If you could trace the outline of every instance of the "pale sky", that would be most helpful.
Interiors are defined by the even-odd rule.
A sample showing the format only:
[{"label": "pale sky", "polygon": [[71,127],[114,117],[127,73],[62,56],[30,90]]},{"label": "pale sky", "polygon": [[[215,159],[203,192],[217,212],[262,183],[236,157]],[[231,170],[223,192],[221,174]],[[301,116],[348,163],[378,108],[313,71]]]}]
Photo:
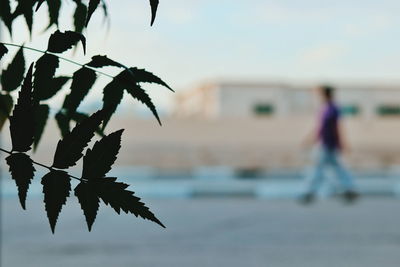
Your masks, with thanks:
[{"label": "pale sky", "polygon": [[[161,0],[155,25],[150,28],[150,10],[147,0],[119,0],[110,2],[109,9],[111,22],[109,30],[103,23],[101,11],[96,12],[86,34],[88,41],[88,52],[85,58],[79,50],[75,56],[76,61],[87,62],[91,55],[104,54],[126,65],[145,68],[157,74],[178,91],[182,91],[206,80],[214,80],[218,78],[240,80],[281,80],[342,81],[346,80],[383,82],[387,83],[400,81],[400,1],[395,0],[245,0]],[[149,93],[158,105],[165,107],[170,106],[172,94],[160,87],[149,86]],[[34,38],[32,46],[45,47],[46,35]],[[26,35],[22,33],[24,27],[19,27],[21,33],[13,39],[18,42],[29,41]],[[70,29],[68,13],[61,24],[61,30]],[[39,23],[46,24],[45,7],[38,19]],[[101,83],[92,98],[101,98]],[[65,67],[74,70],[73,66]]]}]

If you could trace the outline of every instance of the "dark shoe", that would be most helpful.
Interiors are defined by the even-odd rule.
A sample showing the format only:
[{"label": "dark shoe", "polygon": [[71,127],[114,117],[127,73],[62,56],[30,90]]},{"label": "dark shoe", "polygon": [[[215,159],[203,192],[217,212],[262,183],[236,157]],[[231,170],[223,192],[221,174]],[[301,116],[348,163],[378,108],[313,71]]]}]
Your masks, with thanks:
[{"label": "dark shoe", "polygon": [[315,195],[312,193],[307,193],[303,195],[299,198],[299,203],[303,204],[304,205],[308,205],[315,201]]},{"label": "dark shoe", "polygon": [[345,191],[343,195],[344,199],[347,203],[352,203],[358,199],[360,195],[358,195],[360,194],[354,191]]}]

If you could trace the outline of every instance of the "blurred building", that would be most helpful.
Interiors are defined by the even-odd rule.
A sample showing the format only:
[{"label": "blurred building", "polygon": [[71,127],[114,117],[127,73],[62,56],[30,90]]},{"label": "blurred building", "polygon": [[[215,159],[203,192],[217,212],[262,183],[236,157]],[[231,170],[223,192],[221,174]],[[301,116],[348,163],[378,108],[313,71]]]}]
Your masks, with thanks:
[{"label": "blurred building", "polygon": [[[317,105],[316,95],[313,89],[316,86],[310,85],[295,85],[280,83],[261,83],[217,82],[215,83],[209,83],[181,93],[177,98],[175,114],[181,117],[222,118],[234,117],[239,118],[248,118],[260,116],[289,117],[297,115],[309,115],[315,113]],[[362,85],[352,84],[354,85],[344,85],[338,86],[337,94],[337,98],[342,108],[344,114],[367,118],[391,115],[400,115],[400,86]]]}]

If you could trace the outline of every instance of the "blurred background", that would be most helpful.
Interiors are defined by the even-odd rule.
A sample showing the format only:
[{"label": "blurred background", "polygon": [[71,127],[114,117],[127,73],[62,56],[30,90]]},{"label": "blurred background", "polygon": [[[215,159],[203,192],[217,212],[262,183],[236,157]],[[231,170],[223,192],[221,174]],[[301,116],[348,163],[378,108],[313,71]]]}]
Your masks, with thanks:
[{"label": "blurred background", "polygon": [[[66,56],[86,64],[94,54],[102,54],[127,65],[145,68],[159,76],[175,90],[175,94],[156,86],[145,86],[161,114],[163,126],[159,126],[148,110],[130,98],[125,99],[108,126],[109,132],[125,127],[120,154],[111,175],[129,184],[166,226],[165,230],[151,223],[125,215],[117,216],[107,207],[102,207],[91,233],[87,233],[83,215],[76,200],[72,196],[60,216],[55,235],[51,234],[43,206],[39,179],[44,173],[39,167],[28,195],[26,212],[20,209],[15,186],[2,160],[2,266],[326,266],[398,266],[400,244],[399,217],[400,173],[399,133],[400,129],[400,23],[398,1],[296,1],[256,0],[243,1],[175,0],[161,1],[155,26],[149,28],[150,12],[147,1],[122,0],[109,4],[110,22],[105,21],[100,12],[96,12],[86,34],[88,45],[86,57],[79,49]],[[356,179],[361,199],[353,205],[345,205],[336,194],[340,189],[330,173],[318,196],[316,205],[305,207],[295,201],[304,190],[305,180],[312,164],[312,151],[301,146],[302,141],[316,127],[319,104],[314,88],[321,83],[335,86],[343,117],[344,131],[350,150],[344,154],[344,160]],[[23,20],[15,24],[17,34],[11,39],[6,31],[2,31],[2,40],[45,49],[48,35],[42,33],[47,24],[47,10],[42,8],[36,16],[33,38],[30,38]],[[60,134],[52,120],[46,128],[41,144],[33,157],[37,162],[50,163]],[[87,113],[101,108],[102,89],[108,80],[102,77],[80,108]],[[61,30],[70,29],[72,8],[67,5],[60,24]],[[7,124],[1,135],[3,148],[11,147]],[[59,73],[69,74],[76,70],[75,66],[63,62]],[[63,103],[62,91],[51,104],[55,110]],[[29,62],[38,58],[39,54],[25,52]],[[72,171],[80,176],[80,165]],[[8,65],[8,57],[1,65]],[[114,74],[112,69],[104,71]]]}]

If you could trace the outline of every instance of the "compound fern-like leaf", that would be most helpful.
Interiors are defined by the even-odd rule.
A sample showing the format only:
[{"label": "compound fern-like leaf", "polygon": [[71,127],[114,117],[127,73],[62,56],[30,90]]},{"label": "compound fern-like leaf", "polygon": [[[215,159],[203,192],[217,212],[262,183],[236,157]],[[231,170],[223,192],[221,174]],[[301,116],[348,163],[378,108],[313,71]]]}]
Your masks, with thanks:
[{"label": "compound fern-like leaf", "polygon": [[13,20],[14,19],[20,15],[23,15],[24,17],[30,33],[32,33],[33,17],[33,7],[36,1],[37,0],[19,0],[18,3],[18,4],[12,16],[13,16]]},{"label": "compound fern-like leaf", "polygon": [[8,51],[8,50],[4,44],[0,43],[0,61],[1,59]]},{"label": "compound fern-like leaf", "polygon": [[34,108],[35,122],[34,140],[33,147],[35,151],[41,139],[46,124],[49,116],[49,106],[45,104],[39,104],[41,105],[36,105]]},{"label": "compound fern-like leaf", "polygon": [[37,12],[41,6],[46,0],[37,0],[37,5],[35,11]]},{"label": "compound fern-like leaf", "polygon": [[57,146],[56,151],[54,156],[53,167],[60,169],[66,169],[70,167],[75,165],[76,163],[83,155],[82,153],[84,149],[88,144],[93,137],[96,131],[100,125],[104,118],[105,112],[102,110],[100,110],[74,127],[71,132],[67,133],[62,140],[59,141]]},{"label": "compound fern-like leaf", "polygon": [[83,182],[82,182],[78,184],[78,185],[75,189],[75,196],[77,197],[85,216],[89,232],[90,231],[95,220],[99,206],[99,198],[95,189],[96,189],[91,183]]},{"label": "compound fern-like leaf", "polygon": [[70,129],[70,121],[69,117],[62,112],[58,112],[55,116],[55,119],[57,123],[58,127],[60,130],[62,138],[64,138],[68,133],[69,135]]},{"label": "compound fern-like leaf", "polygon": [[52,25],[54,25],[58,26],[58,21],[60,13],[61,5],[61,0],[51,0],[47,1],[49,16],[49,23],[47,27],[48,30]]},{"label": "compound fern-like leaf", "polygon": [[153,83],[161,85],[167,88],[173,92],[175,91],[173,89],[160,78],[152,73],[147,71],[144,69],[139,69],[135,67],[136,68],[131,68],[129,69],[132,73],[136,82],[141,83]]},{"label": "compound fern-like leaf", "polygon": [[64,110],[65,108],[69,114],[73,114],[77,109],[80,104],[87,94],[92,87],[95,82],[97,77],[95,72],[91,69],[84,67],[74,73],[73,75],[70,94],[66,96],[63,106]]},{"label": "compound fern-like leaf", "polygon": [[[51,98],[56,95],[71,78],[66,76],[60,76],[58,77],[53,77],[49,82],[48,91],[44,92],[43,93],[40,97],[40,100],[47,100]],[[35,100],[35,95],[34,98]]]},{"label": "compound fern-like leaf", "polygon": [[117,157],[117,155],[121,146],[121,137],[123,130],[119,130],[109,135],[104,137],[100,140],[95,143],[92,149],[87,149],[85,156],[83,158],[83,165],[82,178],[88,180],[103,178],[109,172]]},{"label": "compound fern-like leaf", "polygon": [[159,3],[159,0],[150,0],[151,11],[152,13],[151,22],[151,26],[153,25],[155,20],[158,7]]},{"label": "compound fern-like leaf", "polygon": [[126,190],[128,186],[127,184],[116,182],[116,178],[104,178],[95,180],[96,185],[99,196],[106,205],[110,205],[119,215],[121,210],[127,213],[132,213],[137,217],[139,216],[143,218],[154,222],[165,228],[165,227],[155,216],[143,202],[140,202],[140,198],[134,196],[134,192]]},{"label": "compound fern-like leaf", "polygon": [[88,13],[86,21],[86,28],[93,14],[99,5],[100,4],[100,0],[90,0],[88,9]]},{"label": "compound fern-like leaf", "polygon": [[153,114],[156,118],[160,125],[161,125],[161,121],[158,115],[156,108],[148,94],[146,93],[144,89],[143,89],[137,84],[130,84],[132,85],[126,88],[126,89],[129,94],[134,98],[138,100],[144,104],[151,110]]},{"label": "compound fern-like leaf", "polygon": [[26,198],[28,189],[32,179],[33,179],[35,170],[33,166],[33,163],[30,157],[24,153],[14,153],[6,158],[6,161],[9,166],[9,170],[11,174],[12,178],[15,182],[17,186],[20,203],[23,209],[26,209]]},{"label": "compound fern-like leaf", "polygon": [[49,39],[48,46],[47,50],[50,52],[57,53],[62,53],[68,50],[74,46],[80,41],[82,43],[83,47],[84,53],[86,52],[86,40],[84,36],[80,33],[72,31],[61,32],[58,30],[52,34]]},{"label": "compound fern-like leaf", "polygon": [[65,205],[67,197],[69,197],[69,193],[71,189],[70,180],[69,174],[63,171],[53,170],[47,174],[43,177],[41,183],[43,186],[44,199],[45,207],[52,232],[54,233],[58,217],[63,205]]},{"label": "compound fern-like leaf", "polygon": [[108,84],[107,84],[103,90],[103,109],[107,111],[103,124],[103,128],[102,129],[104,130],[110,119],[112,115],[116,110],[123,98],[124,90],[123,84],[120,83],[117,78],[115,78]]},{"label": "compound fern-like leaf", "polygon": [[57,68],[59,67],[59,58],[51,54],[45,54],[39,58],[35,64],[34,81],[34,97],[35,101],[39,102],[40,100],[44,100],[48,94],[49,91],[52,91],[52,80]]},{"label": "compound fern-like leaf", "polygon": [[12,25],[13,17],[11,13],[11,9],[10,0],[1,0],[0,3],[0,18],[4,23],[8,29],[11,35],[12,31]]},{"label": "compound fern-like leaf", "polygon": [[8,94],[0,94],[0,132],[5,122],[8,118],[10,114],[13,107],[13,98]]},{"label": "compound fern-like leaf", "polygon": [[34,111],[32,85],[32,76],[33,64],[31,64],[26,76],[23,84],[19,93],[18,101],[14,108],[12,116],[10,118],[10,130],[12,142],[12,151],[24,152],[29,151],[33,142],[34,130]]},{"label": "compound fern-like leaf", "polygon": [[96,68],[100,68],[108,66],[113,66],[123,68],[128,68],[123,65],[115,61],[110,59],[106,56],[96,55],[97,56],[93,56],[90,62],[85,65]]},{"label": "compound fern-like leaf", "polygon": [[2,90],[9,92],[14,90],[18,88],[21,84],[23,80],[24,76],[25,68],[25,60],[23,52],[23,48],[20,48],[10,64],[8,66],[2,73],[1,78]]},{"label": "compound fern-like leaf", "polygon": [[76,4],[76,6],[74,14],[74,22],[75,32],[77,32],[81,33],[83,30],[85,26],[87,14],[87,6],[84,4],[83,4],[81,0],[74,0]]}]

